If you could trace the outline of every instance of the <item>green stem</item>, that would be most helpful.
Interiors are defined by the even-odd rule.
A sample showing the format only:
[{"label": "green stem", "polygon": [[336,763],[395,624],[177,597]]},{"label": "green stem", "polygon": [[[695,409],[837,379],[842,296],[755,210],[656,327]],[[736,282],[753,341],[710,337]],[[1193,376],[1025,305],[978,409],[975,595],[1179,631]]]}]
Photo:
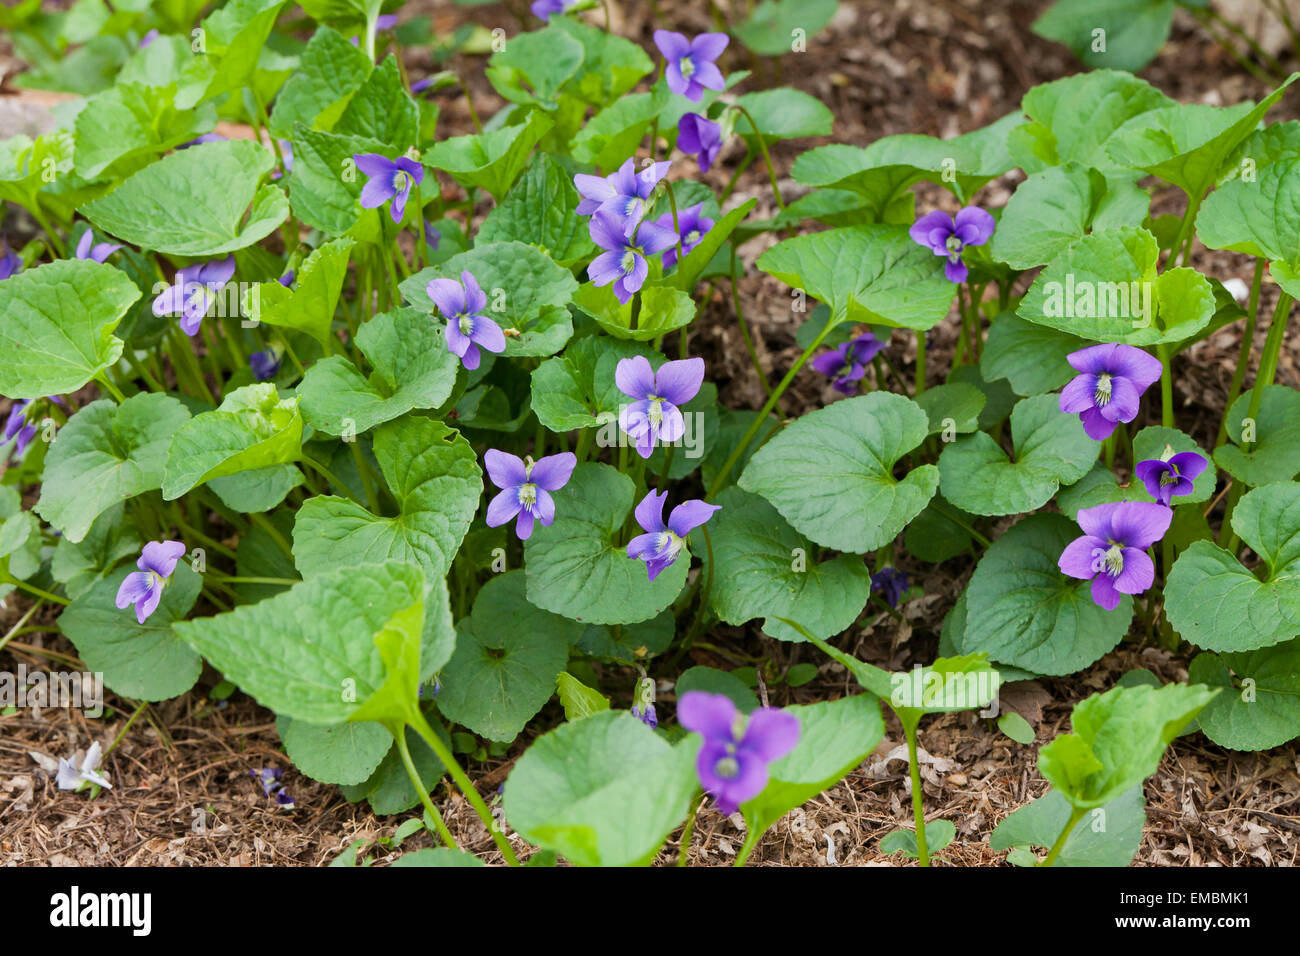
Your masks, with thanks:
[{"label": "green stem", "polygon": [[44,600],[52,601],[61,605],[66,606],[70,604],[69,600],[7,575],[1,575],[0,580],[6,580],[18,588]]},{"label": "green stem", "polygon": [[772,192],[778,208],[783,212],[786,208],[778,186],[777,179],[765,139],[752,116],[745,108],[737,104],[732,104],[732,108],[736,110],[747,118],[752,128],[768,171]]},{"label": "green stem", "polygon": [[126,723],[110,745],[103,753],[101,758],[101,762],[107,758],[120,744],[131,727],[135,722],[144,712],[148,706],[148,703],[141,701]]},{"label": "green stem", "polygon": [[407,721],[432,749],[439,760],[448,771],[463,794],[471,804],[510,866],[519,866],[519,861],[505,836],[499,832],[491,813],[481,796],[455,758],[450,749],[433,730],[418,709],[413,707]]},{"label": "green stem", "polygon": [[292,558],[292,549],[281,533],[265,515],[257,513],[250,513],[249,517],[252,522],[262,528],[286,556]]},{"label": "green stem", "polygon": [[1162,372],[1160,381],[1162,409],[1162,425],[1167,428],[1174,428],[1173,390],[1170,348],[1168,344],[1162,344],[1157,347],[1158,355],[1162,365]]},{"label": "green stem", "polygon": [[916,725],[910,721],[903,721],[903,727],[906,739],[909,759],[909,772],[911,780],[913,814],[915,823],[919,866],[929,868],[930,862],[925,826],[922,785],[919,767]]},{"label": "green stem", "polygon": [[1046,858],[1037,865],[1043,867],[1048,867],[1052,866],[1065,844],[1069,836],[1086,812],[1084,809],[1072,806],[1071,814],[1067,823],[1050,849]]},{"label": "green stem", "polygon": [[795,362],[769,397],[767,401],[708,487],[705,497],[710,499],[720,489],[761,426],[775,407],[777,402],[799,371],[828,335],[835,323],[828,321],[821,331]]},{"label": "green stem", "polygon": [[406,738],[405,726],[389,730],[393,735],[404,767],[429,816],[432,820],[445,846],[452,849],[460,849],[445,823],[441,814],[430,798],[411,756]]},{"label": "green stem", "polygon": [[926,366],[927,336],[925,331],[917,331],[917,350],[914,397],[919,397],[925,390]]},{"label": "green stem", "polygon": [[1227,436],[1227,413],[1240,393],[1253,349],[1253,341],[1258,321],[1259,303],[1265,259],[1257,258],[1248,302],[1246,324],[1244,331],[1237,364],[1234,371],[1214,447],[1215,451],[1225,443]]},{"label": "green stem", "polygon": [[688,856],[697,816],[704,803],[705,797],[701,796],[691,801],[691,809],[684,827],[681,839],[677,867],[686,867],[688,863]]},{"label": "green stem", "polygon": [[1288,321],[1294,300],[1292,296],[1281,291],[1270,325],[1266,340],[1261,355],[1259,369],[1252,390],[1248,416],[1253,421],[1257,420],[1264,390],[1273,383]]},{"label": "green stem", "polygon": [[23,632],[23,629],[26,624],[44,604],[44,600],[37,600],[0,640],[0,650],[2,650],[14,637]]},{"label": "green stem", "polygon": [[350,489],[345,485],[323,465],[304,454],[301,460],[324,478],[334,490],[342,494],[358,505],[364,507],[363,503],[357,499]]},{"label": "green stem", "polygon": [[125,401],[125,397],[121,391],[115,386],[104,371],[94,377],[97,382],[104,387],[118,405]]},{"label": "green stem", "polygon": [[744,316],[738,295],[737,262],[734,243],[730,248],[730,279],[729,283],[733,307],[744,343],[759,381],[769,398],[772,393],[772,388],[762,370],[749,328]]}]

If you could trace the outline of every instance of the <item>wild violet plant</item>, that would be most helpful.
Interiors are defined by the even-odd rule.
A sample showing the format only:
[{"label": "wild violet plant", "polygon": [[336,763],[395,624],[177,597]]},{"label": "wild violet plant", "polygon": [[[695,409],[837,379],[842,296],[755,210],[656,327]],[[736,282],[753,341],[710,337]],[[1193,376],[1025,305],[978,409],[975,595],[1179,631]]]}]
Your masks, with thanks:
[{"label": "wild violet plant", "polygon": [[[388,815],[419,806],[447,853],[461,853],[439,810],[443,776],[470,801],[505,863],[562,858],[579,866],[651,863],[676,831],[683,863],[703,806],[745,818],[741,866],[781,816],[846,777],[886,736],[885,707],[906,741],[914,823],[880,845],[926,865],[957,835],[952,821],[926,819],[919,755],[925,716],[970,709],[1032,745],[997,706],[1001,683],[1083,671],[1125,640],[1160,644],[1189,658],[1190,683],[1156,687],[1141,673],[1076,705],[1071,728],[1038,752],[1049,794],[1001,821],[990,842],[1017,864],[1128,862],[1143,832],[1142,783],[1188,723],[1224,748],[1262,750],[1300,736],[1299,394],[1273,381],[1300,277],[1300,223],[1274,212],[1300,204],[1300,131],[1265,119],[1294,77],[1258,104],[1183,106],[1129,73],[1102,68],[1031,89],[1016,113],[950,141],[913,135],[807,149],[792,166],[801,195],[787,205],[770,158],[773,141],[834,134],[831,113],[813,98],[729,72],[729,34],[657,33],[653,51],[593,26],[568,3],[533,3],[537,26],[491,54],[486,78],[509,105],[470,136],[438,136],[436,99],[465,88],[454,74],[408,77],[388,46],[411,34],[367,4],[303,7],[317,22],[275,71],[257,56],[289,8],[280,0],[237,0],[193,25],[164,10],[119,10],[98,40],[121,55],[115,80],[76,60],[40,59],[27,79],[61,82],[87,101],[50,134],[4,142],[0,200],[27,210],[42,232],[0,256],[0,392],[9,398],[0,499],[0,596],[62,606],[57,626],[118,696],[143,703],[188,693],[206,663],[277,714],[282,744],[299,770]],[[762,656],[763,680],[681,663],[712,626],[752,624],[758,646],[799,642],[852,673],[863,692],[823,702],[772,707],[755,695],[785,678]],[[949,598],[937,660],[892,674],[844,650],[860,621],[886,622],[919,593],[901,569],[921,563],[970,580]],[[743,243],[767,233],[757,268],[792,289],[801,354],[775,383],[765,377],[736,295]],[[691,334],[703,304],[725,283],[767,399],[760,410],[724,409]],[[1237,322],[1245,334],[1223,417],[1208,430],[1176,400],[1175,377],[1207,336]],[[771,218],[693,178],[732,155],[728,143],[744,143],[730,177],[761,161],[772,184]],[[1254,277],[1245,307],[1191,263],[1197,244],[1246,256]],[[512,753],[498,821],[461,760]],[[799,376],[830,386],[824,406],[787,422],[780,400]],[[960,332],[949,369],[927,361],[927,332],[948,321]],[[1185,194],[1182,217],[1151,217],[1149,180]],[[1003,209],[984,208],[979,190],[1016,169],[1024,176]],[[728,31],[757,54],[774,53],[748,19]],[[69,784],[96,783],[99,750],[64,774]],[[291,805],[274,768],[250,769],[267,794]],[[915,184],[947,190],[939,209],[918,208]],[[247,124],[253,139],[215,136],[217,118]]]}]

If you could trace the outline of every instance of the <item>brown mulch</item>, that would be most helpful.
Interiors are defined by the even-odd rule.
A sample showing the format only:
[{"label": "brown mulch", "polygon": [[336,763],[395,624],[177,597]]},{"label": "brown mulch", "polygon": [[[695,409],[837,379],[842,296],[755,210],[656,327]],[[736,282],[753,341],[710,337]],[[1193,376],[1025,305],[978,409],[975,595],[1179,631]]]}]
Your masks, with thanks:
[{"label": "brown mulch", "polygon": [[[408,814],[381,818],[293,770],[281,749],[270,713],[239,693],[224,706],[204,698],[217,677],[209,672],[189,696],[148,707],[105,763],[114,788],[95,799],[59,791],[28,751],[59,758],[98,740],[108,748],[135,707],[108,694],[114,713],[97,722],[67,710],[26,711],[0,719],[0,863],[12,865],[323,865],[356,839],[376,863],[394,855],[383,843]],[[787,83],[822,99],[835,114],[835,141],[864,145],[884,135],[907,132],[949,136],[980,127],[1015,109],[1029,86],[1080,70],[1068,52],[1027,30],[1046,0],[863,0],[844,3],[829,31],[780,63],[756,62],[734,49],[727,67],[755,69],[744,91]],[[1260,754],[1231,752],[1194,735],[1177,740],[1145,788],[1148,822],[1136,863],[1147,865],[1293,865],[1300,850],[1300,760],[1295,743]],[[1036,770],[1036,746],[1017,745],[972,712],[932,717],[920,729],[927,817],[952,819],[959,836],[937,859],[941,866],[1001,863],[986,841],[995,824],[1048,789]],[[901,860],[879,854],[879,837],[911,822],[906,762],[887,757],[903,740],[892,720],[880,748],[847,779],[780,820],[754,851],[753,865],[893,865]],[[840,644],[881,665],[901,670],[935,657],[939,624],[971,572],[959,559],[936,567],[904,559],[901,565],[927,595],[905,606],[903,622],[868,615]],[[1067,729],[1072,704],[1141,666],[1165,680],[1185,680],[1187,659],[1159,649],[1126,643],[1081,674],[1005,687],[1002,704],[1027,718],[1042,744]],[[1264,90],[1180,11],[1171,40],[1143,76],[1180,101],[1225,104],[1260,98]],[[1240,344],[1241,322],[1179,356],[1175,376],[1180,423],[1202,440],[1217,427]],[[705,357],[724,404],[737,409],[762,405],[763,392],[746,354],[724,281],[692,330],[691,351]],[[781,376],[798,354],[793,335],[803,315],[792,312],[787,288],[751,268],[739,284],[739,298],[768,378]],[[719,626],[686,661],[730,668],[762,654],[781,670],[799,659],[818,660],[798,646],[757,639],[753,631]],[[728,865],[744,838],[742,825],[707,808],[701,814],[690,858],[701,865]],[[441,33],[466,20],[515,33],[520,21],[505,5],[464,8],[413,0],[402,15],[432,14]],[[492,860],[496,850],[466,802],[440,789],[435,795],[461,845]],[[822,661],[818,679],[796,690],[772,688],[772,703],[805,703],[853,692],[855,684],[837,663]],[[76,653],[61,636],[36,634],[0,653],[0,668],[48,666],[44,652]],[[660,23],[690,33],[713,28],[709,5],[685,0],[659,0]],[[831,401],[835,394],[816,375],[804,374],[788,390],[781,411],[792,417]],[[650,45],[650,4],[611,1],[615,31]],[[451,65],[468,76],[477,107],[484,118],[503,103],[483,78],[481,58],[458,57]],[[1209,276],[1250,280],[1244,256],[1200,250],[1194,264]],[[278,809],[248,772],[265,765],[283,768],[296,808]],[[734,195],[757,198],[760,218],[776,212],[764,172],[757,164],[742,177]],[[520,740],[505,758],[469,768],[485,794],[492,794],[528,741]],[[946,374],[954,339],[951,321],[931,334],[931,381]],[[440,137],[471,130],[464,100],[441,97]],[[775,144],[773,155],[787,202],[801,192],[787,172],[805,142]],[[916,354],[911,336],[898,335],[888,349],[891,362],[910,379]],[[1016,184],[1012,176],[990,185],[976,201],[999,206]],[[1287,345],[1277,381],[1300,387],[1296,353]],[[739,154],[732,151],[703,179],[721,190]],[[1273,120],[1300,116],[1300,98],[1292,94],[1270,114]],[[1155,212],[1181,212],[1182,196],[1165,191],[1152,206]],[[408,69],[418,77],[431,67],[426,51],[408,51]],[[0,620],[3,634],[27,605],[12,597]],[[747,266],[775,239],[764,236],[740,250]],[[947,202],[940,190],[921,187],[920,206]],[[402,844],[403,851],[432,843],[423,833]],[[676,835],[662,858],[676,855]],[[660,716],[671,719],[670,694]],[[689,159],[678,174],[695,173]]]}]

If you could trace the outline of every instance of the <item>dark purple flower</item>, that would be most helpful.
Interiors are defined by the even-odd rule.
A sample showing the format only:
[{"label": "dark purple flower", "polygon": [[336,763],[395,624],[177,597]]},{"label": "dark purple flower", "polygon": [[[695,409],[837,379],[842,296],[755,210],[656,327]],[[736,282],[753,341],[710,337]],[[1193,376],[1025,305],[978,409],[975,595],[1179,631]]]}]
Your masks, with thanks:
[{"label": "dark purple flower", "polygon": [[583,197],[576,210],[579,215],[605,214],[617,221],[624,235],[631,237],[648,210],[647,201],[660,181],[666,174],[671,165],[668,161],[653,163],[636,174],[633,159],[629,158],[618,170],[607,177],[579,174],[574,175],[575,186]]},{"label": "dark purple flower", "polygon": [[620,390],[635,401],[620,408],[619,423],[621,428],[635,443],[636,450],[642,458],[648,458],[657,442],[671,443],[681,439],[685,432],[685,421],[679,408],[696,396],[703,382],[705,367],[703,359],[695,358],[665,362],[656,373],[643,355],[618,361],[615,372],[615,383]]},{"label": "dark purple flower", "polygon": [[1205,457],[1195,452],[1172,453],[1172,448],[1166,446],[1165,458],[1145,460],[1136,465],[1135,474],[1143,483],[1148,493],[1161,504],[1169,508],[1173,496],[1190,494],[1193,489],[1193,481],[1204,471],[1209,463]]},{"label": "dark purple flower", "polygon": [[1108,610],[1116,608],[1123,594],[1138,594],[1150,587],[1154,579],[1154,563],[1145,550],[1163,537],[1172,522],[1172,510],[1159,504],[1143,502],[1120,502],[1104,504],[1078,511],[1077,522],[1085,534],[1071,542],[1064,550],[1058,562],[1061,571],[1070,577],[1092,581],[1091,593],[1095,603]]},{"label": "dark purple flower", "polygon": [[429,220],[424,219],[424,239],[426,243],[432,251],[437,251],[440,244],[441,235],[439,230]]},{"label": "dark purple flower", "polygon": [[695,155],[701,172],[707,172],[710,168],[722,147],[721,127],[716,123],[699,114],[687,113],[680,118],[678,125],[677,147],[685,153]]},{"label": "dark purple flower", "polygon": [[555,518],[555,505],[550,493],[558,490],[568,483],[577,462],[576,455],[567,452],[544,457],[535,462],[531,457],[526,459],[490,448],[484,458],[490,480],[501,490],[488,505],[485,522],[490,527],[499,527],[517,516],[516,533],[520,540],[527,540],[532,533],[535,520],[549,527]]},{"label": "dark purple flower", "polygon": [[[703,202],[678,212],[678,230],[673,230],[673,217],[671,211],[655,220],[655,225],[671,232],[680,237],[681,250],[684,255],[689,254],[702,240],[714,224],[714,220],[702,216]],[[672,268],[677,264],[678,249],[676,243],[663,251],[663,262],[665,269]]]},{"label": "dark purple flower", "polygon": [[141,49],[147,48],[153,41],[157,39],[160,34],[158,29],[154,28],[149,30],[141,39],[138,44],[138,48]]},{"label": "dark purple flower", "polygon": [[652,222],[641,222],[630,237],[625,233],[622,222],[605,213],[596,213],[590,220],[589,232],[594,242],[604,250],[588,266],[588,275],[595,286],[612,285],[614,293],[620,302],[626,304],[643,285],[648,275],[648,256],[675,246],[678,240],[677,234],[670,228],[666,229]]},{"label": "dark purple flower", "polygon": [[1096,441],[1110,437],[1118,422],[1130,422],[1137,416],[1141,394],[1161,377],[1162,364],[1139,348],[1114,343],[1091,346],[1076,351],[1067,356],[1067,361],[1079,374],[1064,387],[1060,395],[1060,411],[1069,414],[1079,414],[1087,434]]},{"label": "dark purple flower", "polygon": [[154,300],[153,311],[156,316],[181,313],[180,327],[188,336],[198,334],[201,322],[220,290],[233,276],[235,269],[235,257],[231,255],[223,259],[186,267],[177,272],[175,284],[167,289]]},{"label": "dark purple flower", "polygon": [[658,717],[653,703],[649,703],[644,705],[634,705],[631,709],[631,713],[652,730],[656,729],[658,725]]},{"label": "dark purple flower", "polygon": [[504,333],[496,322],[481,314],[487,303],[486,296],[471,273],[463,270],[460,283],[446,277],[429,281],[426,291],[446,320],[446,340],[449,350],[461,359],[466,369],[474,371],[480,364],[479,346],[497,354],[505,350]]},{"label": "dark purple flower", "polygon": [[11,250],[5,239],[0,238],[0,275],[0,280],[6,279],[22,270],[22,258]]},{"label": "dark purple flower", "polygon": [[28,422],[26,418],[26,409],[31,404],[30,400],[20,399],[14,401],[4,427],[3,438],[4,444],[16,438],[13,453],[20,458],[38,431],[36,424]]},{"label": "dark purple flower", "polygon": [[714,62],[727,47],[730,38],[724,33],[703,33],[690,40],[680,33],[661,30],[655,30],[654,42],[667,61],[665,75],[670,91],[697,102],[702,99],[704,89],[719,91],[725,90],[725,79]]},{"label": "dark purple flower", "polygon": [[92,228],[87,228],[82,235],[75,252],[75,257],[80,260],[90,260],[100,263],[105,262],[108,257],[123,247],[119,244],[105,243],[93,244],[94,236]]},{"label": "dark purple flower", "polygon": [[256,381],[261,382],[269,380],[277,374],[281,366],[281,356],[273,349],[267,349],[252,354],[249,359],[250,368]]},{"label": "dark purple flower", "polygon": [[777,708],[765,707],[755,710],[747,719],[727,696],[700,691],[688,691],[678,700],[677,717],[682,726],[703,736],[704,742],[697,759],[697,771],[702,787],[715,798],[718,810],[725,815],[733,813],[745,802],[759,795],[768,784],[768,765],[789,753],[799,741],[800,729],[796,716]]},{"label": "dark purple flower", "polygon": [[142,625],[157,607],[168,578],[172,575],[179,560],[186,553],[186,546],[180,541],[167,540],[146,543],[137,562],[138,571],[127,575],[121,584],[116,596],[116,606],[121,610],[134,603],[138,622]]},{"label": "dark purple flower", "polygon": [[865,365],[887,344],[867,332],[831,351],[817,356],[812,363],[815,370],[834,379],[832,387],[842,394],[851,395],[857,392],[857,383],[865,376]]},{"label": "dark purple flower", "polygon": [[701,500],[686,501],[674,508],[665,524],[662,517],[663,506],[668,492],[658,493],[652,489],[635,509],[635,517],[646,533],[632,538],[627,547],[627,556],[645,561],[650,582],[675,562],[685,548],[685,539],[693,529],[704,524],[720,506],[708,504]]},{"label": "dark purple flower", "polygon": [[394,222],[400,224],[411,189],[422,182],[425,170],[421,164],[405,156],[392,160],[376,153],[363,153],[352,156],[358,169],[370,178],[361,192],[360,203],[363,208],[378,208],[391,199],[390,214]]},{"label": "dark purple flower", "polygon": [[248,771],[258,781],[265,797],[275,796],[277,805],[289,809],[294,808],[295,802],[284,788],[282,781],[283,771],[277,768],[264,767]]},{"label": "dark purple flower", "polygon": [[946,257],[945,276],[954,283],[965,282],[969,271],[961,258],[963,249],[967,246],[977,246],[986,243],[993,234],[996,220],[988,213],[977,206],[968,206],[959,211],[955,218],[940,210],[936,210],[918,219],[909,230],[911,238],[937,255]]},{"label": "dark purple flower", "polygon": [[547,20],[553,15],[563,13],[570,7],[576,4],[579,0],[534,0],[530,8],[533,15],[543,20]]},{"label": "dark purple flower", "polygon": [[[11,439],[15,440],[13,455],[21,457],[38,432],[38,425],[34,422],[30,421],[28,417],[35,400],[19,399],[14,401],[4,427],[1,444],[8,443]],[[66,403],[56,396],[50,396],[45,400],[59,405],[66,409]]]},{"label": "dark purple flower", "polygon": [[295,270],[291,269],[277,280],[283,287],[291,289],[296,276]]},{"label": "dark purple flower", "polygon": [[900,599],[910,585],[906,573],[888,565],[871,576],[871,591],[879,593],[882,599],[892,608],[896,608]]},{"label": "dark purple flower", "polygon": [[412,83],[410,88],[411,94],[418,94],[423,92],[433,85],[435,79],[435,75],[430,75]]},{"label": "dark purple flower", "polygon": [[202,134],[194,139],[183,144],[178,148],[183,149],[193,146],[216,142],[221,142],[226,141],[226,137],[220,134],[213,132]]},{"label": "dark purple flower", "polygon": [[418,697],[423,700],[425,691],[428,688],[431,697],[436,697],[442,689],[440,681],[435,677],[430,688],[428,684],[422,682],[418,689]]}]

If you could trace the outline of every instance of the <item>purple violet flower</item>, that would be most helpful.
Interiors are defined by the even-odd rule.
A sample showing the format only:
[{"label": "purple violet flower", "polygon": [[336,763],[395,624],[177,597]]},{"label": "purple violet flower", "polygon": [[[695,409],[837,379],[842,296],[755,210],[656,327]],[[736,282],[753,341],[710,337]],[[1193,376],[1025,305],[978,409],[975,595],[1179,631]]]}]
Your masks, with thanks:
[{"label": "purple violet flower", "polygon": [[697,499],[684,502],[673,509],[665,525],[662,516],[663,506],[668,492],[658,493],[652,489],[635,509],[635,517],[646,533],[632,538],[627,547],[628,557],[646,561],[649,580],[653,582],[660,573],[674,563],[685,549],[685,539],[693,529],[704,524],[719,507]]},{"label": "purple violet flower", "polygon": [[937,255],[946,257],[945,276],[950,282],[961,283],[967,279],[968,270],[961,258],[962,250],[967,246],[983,245],[992,237],[996,223],[992,215],[976,206],[962,208],[954,217],[941,210],[936,210],[918,219],[908,231],[911,238]]},{"label": "purple violet flower", "polygon": [[871,591],[879,593],[882,599],[892,608],[896,608],[901,598],[909,586],[908,576],[900,570],[891,566],[887,566],[871,576]]},{"label": "purple violet flower", "polygon": [[265,797],[275,796],[277,805],[289,809],[294,809],[295,803],[282,784],[283,769],[265,767],[248,771],[256,779],[261,787]]},{"label": "purple violet flower", "polygon": [[1154,579],[1154,563],[1145,549],[1160,541],[1171,524],[1172,510],[1159,504],[1144,502],[1121,502],[1104,504],[1078,511],[1077,521],[1084,534],[1067,545],[1058,562],[1059,569],[1070,577],[1092,581],[1091,593],[1095,603],[1108,611],[1117,607],[1123,594],[1139,594],[1150,587]]},{"label": "purple violet flower", "polygon": [[80,260],[91,260],[98,263],[104,263],[109,256],[124,247],[120,244],[105,243],[93,244],[94,236],[92,228],[87,228],[80,239],[75,252],[75,257]]},{"label": "purple violet flower", "polygon": [[431,87],[434,81],[435,77],[430,75],[412,83],[409,90],[413,94],[419,94]]},{"label": "purple violet flower", "polygon": [[647,201],[657,185],[667,173],[671,165],[668,161],[654,163],[636,174],[634,159],[628,158],[618,170],[607,177],[579,174],[574,175],[575,186],[583,197],[576,210],[579,215],[606,214],[619,223],[625,236],[631,237],[648,210]]},{"label": "purple violet flower", "polygon": [[188,335],[192,336],[198,333],[201,323],[220,290],[233,276],[235,269],[235,260],[232,254],[223,259],[186,267],[176,272],[176,283],[167,289],[154,300],[153,311],[156,316],[181,313],[180,328]]},{"label": "purple violet flower", "polygon": [[487,303],[486,296],[471,273],[463,270],[460,282],[446,278],[434,279],[427,284],[426,291],[446,320],[445,338],[450,351],[461,359],[466,369],[475,370],[480,364],[479,346],[497,354],[505,350],[505,335],[497,323],[481,314]]},{"label": "purple violet flower", "polygon": [[[281,138],[278,141],[280,149],[280,155],[283,165],[284,173],[292,173],[294,159],[292,145],[289,140]],[[282,174],[279,169],[273,169],[270,175],[271,180],[277,180],[281,178]]]},{"label": "purple violet flower", "polygon": [[220,134],[213,132],[202,134],[194,139],[183,144],[176,148],[181,149],[209,143],[227,141],[226,137]]},{"label": "purple violet flower", "polygon": [[369,179],[361,193],[360,203],[363,208],[378,208],[391,199],[390,214],[394,222],[400,224],[403,218],[407,201],[413,186],[421,183],[424,175],[423,165],[405,156],[392,160],[376,153],[354,154],[353,159],[357,166]]},{"label": "purple violet flower", "polygon": [[728,46],[729,38],[726,33],[703,33],[690,40],[680,33],[656,29],[654,36],[655,43],[667,62],[665,76],[669,88],[673,93],[686,96],[690,101],[701,101],[704,89],[720,91],[725,90],[725,79],[714,62]]},{"label": "purple violet flower", "polygon": [[562,13],[576,4],[579,0],[535,0],[530,7],[532,14],[542,20],[547,20],[553,15]]},{"label": "purple violet flower", "polygon": [[[654,224],[679,236],[683,255],[689,254],[702,240],[714,224],[714,220],[702,216],[703,202],[678,212],[678,230],[673,230],[673,217],[671,211],[655,220]],[[663,251],[663,264],[665,269],[673,268],[677,263],[677,242]]]},{"label": "purple violet flower", "polygon": [[432,251],[437,251],[440,245],[441,233],[427,218],[423,220],[424,226],[423,233],[425,241]]},{"label": "purple violet flower", "polygon": [[268,349],[251,354],[249,360],[250,369],[256,381],[263,382],[271,379],[277,374],[281,366],[282,357],[273,349]]},{"label": "purple violet flower", "polygon": [[696,156],[700,171],[707,172],[715,160],[723,145],[720,125],[699,114],[687,113],[680,118],[678,125],[677,147],[685,153]]},{"label": "purple violet flower", "polygon": [[1130,422],[1137,416],[1142,393],[1160,378],[1162,371],[1161,363],[1140,349],[1126,345],[1113,343],[1090,346],[1076,351],[1067,356],[1067,361],[1079,374],[1064,387],[1060,395],[1060,409],[1063,413],[1080,415],[1086,433],[1092,438],[1100,441],[1110,436],[1118,422]]},{"label": "purple violet flower", "polygon": [[186,547],[182,542],[170,540],[159,542],[149,542],[145,544],[136,566],[140,569],[126,576],[120,586],[116,596],[116,606],[121,610],[134,603],[138,622],[142,624],[156,610],[168,578],[172,575],[179,560],[186,553]]},{"label": "purple violet flower", "polygon": [[398,17],[396,14],[382,14],[376,17],[375,26],[377,31],[386,31],[391,29],[397,25]]},{"label": "purple violet flower", "polygon": [[1208,460],[1197,452],[1173,453],[1171,446],[1167,446],[1162,458],[1140,461],[1135,468],[1135,474],[1143,483],[1148,493],[1164,506],[1171,507],[1171,497],[1189,494],[1193,491],[1193,481],[1207,468]]},{"label": "purple violet flower", "polygon": [[284,288],[291,288],[295,280],[296,274],[295,270],[289,269],[286,273],[277,280]]},{"label": "purple violet flower", "polygon": [[140,40],[138,44],[138,49],[144,49],[151,45],[160,35],[158,29],[154,28],[148,31]]},{"label": "purple violet flower", "polygon": [[499,527],[517,516],[516,533],[520,540],[527,540],[532,533],[535,520],[549,527],[555,518],[555,505],[550,493],[561,489],[570,479],[577,462],[576,455],[567,452],[544,457],[534,462],[531,457],[525,459],[490,448],[484,458],[490,481],[501,490],[489,503],[485,520],[488,527]]},{"label": "purple violet flower", "polygon": [[[16,438],[13,453],[15,457],[21,457],[38,432],[38,425],[34,422],[29,421],[27,416],[36,400],[19,399],[14,401],[4,427],[1,445]],[[67,409],[66,403],[56,396],[48,396],[46,400]]]},{"label": "purple violet flower", "polygon": [[0,275],[0,280],[6,279],[21,271],[23,263],[21,257],[11,250],[4,238],[0,238]]},{"label": "purple violet flower", "polygon": [[831,351],[817,356],[812,363],[815,370],[819,373],[833,378],[832,387],[841,394],[852,395],[857,392],[857,384],[865,375],[865,364],[884,348],[886,343],[868,332],[863,334]]},{"label": "purple violet flower", "polygon": [[633,705],[631,709],[631,713],[652,730],[656,729],[658,725],[658,717],[653,703],[648,703],[642,706],[640,705]]},{"label": "purple violet flower", "polygon": [[658,442],[669,443],[682,439],[686,424],[679,408],[695,397],[703,382],[705,363],[701,357],[665,362],[656,373],[643,355],[618,361],[615,372],[615,383],[620,390],[635,401],[620,408],[619,427],[634,441],[637,453],[647,459]]},{"label": "purple violet flower", "polygon": [[745,802],[759,795],[769,782],[768,766],[790,752],[798,742],[800,729],[797,717],[783,710],[769,707],[759,708],[746,718],[727,696],[700,691],[687,691],[678,702],[677,715],[681,726],[703,736],[704,742],[697,759],[697,772],[703,788],[713,796],[721,813],[729,816]]},{"label": "purple violet flower", "polygon": [[630,236],[625,233],[622,223],[605,213],[596,213],[590,220],[589,232],[594,242],[604,250],[588,265],[588,275],[595,286],[604,286],[613,283],[613,290],[620,303],[626,304],[643,285],[648,275],[647,257],[675,246],[678,240],[677,234],[670,228],[666,229],[652,222],[641,222]]}]

